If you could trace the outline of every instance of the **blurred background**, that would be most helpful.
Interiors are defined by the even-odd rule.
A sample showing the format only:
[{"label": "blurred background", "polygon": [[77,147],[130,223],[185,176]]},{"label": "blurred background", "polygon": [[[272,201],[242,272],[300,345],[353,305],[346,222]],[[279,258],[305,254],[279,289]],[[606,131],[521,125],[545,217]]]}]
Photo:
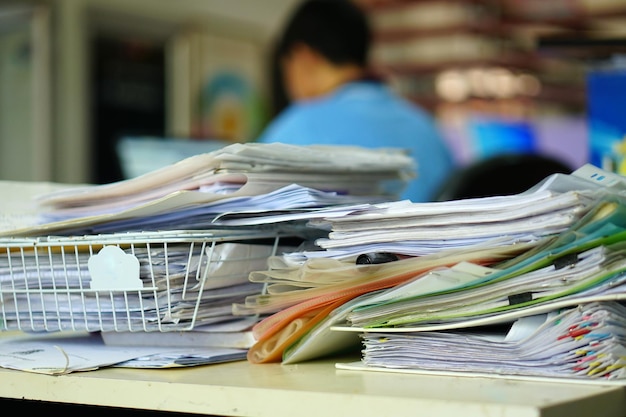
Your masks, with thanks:
[{"label": "blurred background", "polygon": [[[272,84],[271,47],[296,0],[62,0],[16,1],[0,0],[0,180],[108,183],[133,176],[194,153],[208,151],[227,143],[252,141],[284,103]],[[500,153],[520,152],[552,156],[574,169],[587,162],[617,172],[626,173],[626,56],[626,0],[355,0],[366,9],[376,34],[372,60],[396,91],[433,112],[461,167]]]}]

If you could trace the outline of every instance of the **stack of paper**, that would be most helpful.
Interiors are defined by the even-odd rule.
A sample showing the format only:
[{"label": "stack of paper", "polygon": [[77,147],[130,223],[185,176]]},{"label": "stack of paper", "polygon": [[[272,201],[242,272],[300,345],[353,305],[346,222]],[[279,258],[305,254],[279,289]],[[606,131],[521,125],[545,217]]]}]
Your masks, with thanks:
[{"label": "stack of paper", "polygon": [[[300,146],[249,143],[231,145],[209,153],[196,155],[166,167],[126,180],[105,185],[57,186],[38,187],[40,194],[34,199],[36,188],[28,187],[28,201],[7,207],[20,207],[20,213],[0,212],[0,246],[4,254],[0,257],[0,328],[34,331],[102,331],[107,344],[158,345],[173,343],[177,346],[197,344],[248,349],[255,340],[246,319],[259,320],[257,313],[233,315],[233,305],[264,292],[265,283],[248,281],[250,271],[267,269],[267,258],[278,253],[295,251],[298,244],[325,235],[328,231],[305,226],[309,218],[340,216],[373,203],[397,198],[410,178],[414,176],[414,161],[400,150],[334,146]],[[103,252],[115,248],[120,254],[92,266]],[[226,331],[223,326],[245,323],[245,328]],[[16,188],[14,184],[0,183],[0,187]],[[151,242],[145,242],[146,233],[150,234]],[[130,279],[122,278],[132,271]]]},{"label": "stack of paper", "polygon": [[468,374],[493,374],[511,376],[529,376],[578,379],[611,380],[626,380],[626,306],[617,302],[595,302],[552,312],[520,318],[509,327],[482,327],[458,331],[387,333],[370,332],[363,334],[363,362],[367,367],[427,371],[458,372]]},{"label": "stack of paper", "polygon": [[[608,293],[621,284],[624,252],[619,245],[609,246],[624,239],[623,214],[626,206],[622,205],[617,190],[606,190],[584,180],[580,190],[548,190],[541,186],[522,195],[441,203],[438,207],[441,218],[434,214],[431,203],[407,205],[395,214],[418,212],[425,217],[418,220],[419,226],[404,231],[401,221],[389,221],[401,238],[429,236],[433,250],[421,256],[398,256],[399,260],[390,263],[363,265],[353,263],[364,247],[347,257],[324,256],[325,251],[317,251],[318,256],[287,254],[279,260],[272,258],[272,270],[251,273],[250,281],[267,283],[268,294],[247,297],[245,305],[236,305],[236,311],[274,313],[254,327],[258,341],[247,358],[254,362],[285,361],[294,358],[313,358],[310,352],[333,351],[310,339],[328,338],[328,328],[348,319],[356,328],[412,325],[417,320],[442,321],[492,314],[511,309],[519,309],[553,300]],[[475,222],[468,221],[468,233],[451,246],[440,244],[429,230],[428,219],[445,228],[445,221],[456,221],[455,227],[462,231],[460,224],[465,219],[459,208],[475,209]],[[544,220],[562,216],[558,208],[563,201],[570,201],[564,206],[569,218],[556,228],[546,227]],[[369,214],[356,212],[340,218],[325,219],[332,224],[350,223],[358,228],[359,222],[351,222],[351,218],[365,219]],[[376,227],[381,218],[375,210],[367,227]],[[373,238],[384,242],[389,235],[384,228]],[[491,205],[497,207],[486,217],[480,210],[490,210]],[[369,239],[371,231],[361,233],[360,238]],[[476,230],[479,238],[472,238],[469,230]],[[453,240],[454,231],[450,230],[448,241]],[[387,249],[397,256],[398,250]],[[351,303],[357,297],[362,297],[359,302]],[[567,268],[560,267],[566,261]],[[522,228],[524,235],[517,234]]]},{"label": "stack of paper", "polygon": [[[492,241],[497,245],[539,240],[544,236],[557,234],[565,230],[583,214],[596,197],[594,190],[576,190],[560,193],[547,190],[540,190],[532,193],[441,202],[414,204],[407,202],[397,202],[378,208],[368,208],[354,212],[347,216],[325,219],[332,231],[327,238],[320,238],[317,242],[321,248],[326,249],[328,253],[305,253],[309,256],[350,256],[373,252],[386,252],[414,256],[420,256],[451,248],[456,249]],[[316,220],[319,224],[325,220]]]},{"label": "stack of paper", "polygon": [[[357,209],[343,215],[313,219],[308,223],[330,229],[329,238],[318,238],[314,243],[327,249],[306,248],[269,259],[270,270],[256,272],[250,275],[250,281],[268,284],[267,295],[247,298],[245,306],[237,306],[242,311],[247,310],[262,313],[276,312],[310,298],[384,277],[405,275],[404,280],[434,268],[452,264],[464,259],[480,259],[483,264],[504,260],[499,254],[504,249],[510,257],[539,244],[543,239],[555,236],[569,228],[588,212],[606,195],[605,190],[585,184],[586,189],[559,192],[542,189],[514,196],[492,197],[433,203],[389,202]],[[407,261],[368,268],[355,264],[359,256],[365,254],[391,254],[393,259],[402,259]],[[328,250],[339,247],[343,250]],[[377,271],[373,276],[369,270]]]},{"label": "stack of paper", "polygon": [[3,231],[4,236],[62,234],[87,234],[122,231],[204,228],[222,214],[236,212],[256,213],[270,211],[280,212],[305,208],[324,208],[335,205],[393,200],[399,196],[408,181],[414,174],[414,160],[397,150],[374,150],[357,147],[331,146],[302,146],[248,143],[231,145],[209,153],[196,155],[155,171],[133,178],[109,184],[67,188],[39,197],[41,223],[18,229]]},{"label": "stack of paper", "polygon": [[[489,269],[468,262],[430,272],[404,285],[361,299],[342,314],[350,326],[336,325],[334,331],[359,331],[364,341],[363,364],[341,364],[342,369],[403,369],[418,372],[431,371],[488,374],[593,380],[618,379],[626,382],[626,335],[624,331],[626,316],[626,202],[622,195],[612,195],[597,201],[593,209],[567,231],[525,253]],[[521,327],[534,323],[522,337],[515,336]],[[508,333],[501,334],[501,327],[516,322]],[[551,317],[547,320],[536,315],[546,313]]]},{"label": "stack of paper", "polygon": [[[316,324],[325,319],[331,311],[357,296],[371,292],[393,287],[408,281],[432,269],[443,267],[464,261],[473,261],[479,264],[487,264],[508,259],[528,249],[532,244],[521,243],[516,245],[484,246],[479,245],[461,250],[450,250],[443,254],[435,254],[418,257],[412,257],[384,264],[360,264],[332,259],[316,258],[308,260],[303,264],[280,263],[285,257],[271,257],[268,262],[271,269],[264,271],[256,271],[250,274],[249,280],[267,285],[266,293],[247,297],[244,304],[234,304],[234,314],[273,314],[261,321],[253,329],[258,340],[248,358],[255,362],[263,362],[280,360],[283,350],[301,337]],[[271,346],[271,354],[265,349]]]},{"label": "stack of paper", "polygon": [[317,257],[332,257],[342,259],[355,259],[358,255],[368,253],[390,253],[408,256],[421,256],[451,249],[470,247],[477,244],[497,246],[522,242],[532,242],[564,231],[580,218],[601,195],[607,192],[611,194],[626,189],[625,178],[603,171],[590,165],[586,165],[569,175],[555,173],[527,191],[516,195],[467,199],[452,201],[415,204],[407,201],[392,202],[365,207],[340,217],[315,218],[311,224],[331,230],[328,236],[318,239],[316,244],[324,250],[311,250],[293,254],[294,259]]},{"label": "stack of paper", "polygon": [[604,199],[599,201],[589,213],[568,231],[528,252],[490,269],[480,268],[476,265],[462,264],[446,269],[435,271],[384,294],[355,309],[349,316],[350,323],[358,327],[380,327],[413,326],[425,323],[439,323],[498,314],[505,311],[520,309],[557,300],[617,292],[626,293],[622,286],[626,268],[626,255],[624,251],[626,239],[626,204]]},{"label": "stack of paper", "polygon": [[245,297],[262,292],[262,285],[247,281],[250,271],[266,267],[267,258],[279,250],[294,249],[280,244],[280,240],[271,233],[201,233],[181,233],[126,234],[75,238],[19,239],[2,241],[4,256],[0,256],[0,307],[2,328],[41,331],[77,330],[98,331],[149,331],[188,330],[199,325],[233,320],[232,303],[243,301]]}]

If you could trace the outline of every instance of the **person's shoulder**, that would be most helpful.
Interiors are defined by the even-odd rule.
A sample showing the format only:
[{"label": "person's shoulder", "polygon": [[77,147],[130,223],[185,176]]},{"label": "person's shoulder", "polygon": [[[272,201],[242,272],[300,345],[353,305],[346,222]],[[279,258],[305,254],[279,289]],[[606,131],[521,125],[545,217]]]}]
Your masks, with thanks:
[{"label": "person's shoulder", "polygon": [[306,107],[299,104],[293,104],[286,108],[271,121],[269,123],[258,138],[257,141],[262,143],[281,142],[290,143],[301,142],[304,140],[304,136],[310,129],[311,118],[306,114],[310,111]]}]

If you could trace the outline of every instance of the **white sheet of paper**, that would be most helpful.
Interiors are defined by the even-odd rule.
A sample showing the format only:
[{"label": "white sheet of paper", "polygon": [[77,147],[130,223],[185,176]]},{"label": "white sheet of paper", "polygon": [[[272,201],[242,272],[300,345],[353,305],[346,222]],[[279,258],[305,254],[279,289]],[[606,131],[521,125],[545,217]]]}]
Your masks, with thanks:
[{"label": "white sheet of paper", "polygon": [[246,351],[241,349],[218,348],[186,349],[175,349],[171,347],[115,346],[105,345],[99,333],[69,333],[58,335],[54,334],[26,335],[0,339],[0,367],[36,373],[57,375],[80,371],[88,371],[109,366],[156,368],[187,366],[206,364],[245,359]]}]

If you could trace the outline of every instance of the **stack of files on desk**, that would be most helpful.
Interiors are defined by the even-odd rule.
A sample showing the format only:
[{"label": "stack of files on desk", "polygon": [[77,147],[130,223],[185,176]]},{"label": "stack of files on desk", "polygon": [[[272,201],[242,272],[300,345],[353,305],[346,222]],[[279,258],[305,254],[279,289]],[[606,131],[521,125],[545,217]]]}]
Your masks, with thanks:
[{"label": "stack of files on desk", "polygon": [[[624,330],[626,291],[626,204],[620,195],[600,201],[576,226],[528,252],[492,268],[469,264],[461,264],[437,270],[398,287],[371,296],[352,306],[345,314],[348,326],[335,325],[334,330],[360,332],[365,343],[362,365],[341,365],[346,369],[379,368],[490,374],[582,379],[619,379],[626,383],[626,342]],[[556,314],[555,318],[533,331],[523,342],[510,344],[497,340],[486,341],[484,333],[490,326],[532,322],[534,316],[545,313]],[[424,359],[420,352],[427,352],[431,359]]]},{"label": "stack of files on desk", "polygon": [[602,194],[620,192],[626,189],[625,178],[601,170],[591,165],[585,165],[571,174],[553,174],[526,192],[515,195],[465,199],[445,202],[415,203],[401,201],[369,206],[342,216],[312,219],[311,224],[330,230],[330,234],[317,240],[317,245],[324,250],[310,250],[294,254],[294,259],[315,257],[354,258],[360,254],[376,252],[392,253],[409,256],[419,256],[491,242],[496,245],[535,241],[545,236],[557,234],[565,230],[581,217]]},{"label": "stack of files on desk", "polygon": [[337,366],[345,369],[398,371],[453,374],[474,376],[533,377],[567,379],[579,381],[619,381],[626,385],[626,306],[616,301],[582,303],[573,307],[553,310],[547,313],[518,318],[511,326],[490,327],[486,326],[460,330],[411,332],[368,332],[363,334],[363,359],[361,364],[342,364]]},{"label": "stack of files on desk", "polygon": [[[328,236],[316,239],[315,244],[270,260],[270,270],[254,272],[249,280],[268,284],[268,294],[249,298],[241,310],[249,309],[257,313],[273,313],[312,297],[372,280],[363,265],[354,265],[360,254],[387,253],[406,260],[399,269],[412,262],[419,264],[413,271],[447,265],[466,257],[490,261],[490,252],[517,245],[518,249],[512,248],[509,254],[517,253],[537,244],[547,237],[555,236],[569,228],[583,217],[606,194],[606,190],[584,184],[587,188],[559,191],[540,189],[519,195],[481,198],[435,203],[413,203],[405,201],[374,204],[346,213],[342,216],[313,219],[308,223],[330,231]],[[395,264],[391,266],[379,265],[374,268],[378,272],[396,268]],[[390,275],[410,273],[410,268],[393,271]],[[493,255],[492,261],[502,261],[498,255]]]},{"label": "stack of files on desk", "polygon": [[[391,203],[380,209],[365,209],[360,212],[353,212],[348,216],[318,220],[319,223],[328,222],[332,230],[327,238],[320,238],[316,243],[328,253],[305,253],[309,256],[352,256],[364,253],[381,252],[418,256],[434,253],[450,248],[459,248],[472,246],[492,240],[498,245],[537,240],[544,236],[558,234],[566,229],[583,214],[594,199],[594,191],[585,190],[560,193],[545,190],[523,195],[503,196],[432,203],[413,204],[409,202]],[[504,242],[502,236],[507,236]]]},{"label": "stack of files on desk", "polygon": [[[311,270],[307,271],[305,280],[301,281],[297,279],[299,273],[291,274],[292,282],[285,282],[285,276],[276,270],[252,272],[250,278],[267,273],[277,278],[265,293],[248,297],[244,304],[235,303],[234,314],[267,314],[272,311],[276,311],[262,320],[252,328],[257,341],[250,351],[248,357],[251,362],[258,363],[276,362],[284,359],[283,353],[293,344],[308,336],[310,331],[319,325],[323,325],[336,309],[340,309],[355,297],[388,288],[392,288],[432,269],[463,261],[474,261],[480,264],[504,260],[529,248],[527,244],[483,248],[478,247],[459,251],[450,251],[444,256],[428,256],[409,258],[385,264],[353,264],[343,263],[330,265],[315,259],[307,263]],[[328,346],[329,350],[342,349],[344,346]],[[318,339],[322,344],[326,344],[326,339],[322,337]],[[269,283],[275,278],[268,278]]]},{"label": "stack of files on desk", "polygon": [[[616,247],[592,250],[598,246],[617,242],[624,237],[623,223],[624,209],[619,196],[620,188],[613,190],[588,185],[586,180],[580,191],[560,190],[536,206],[546,207],[548,211],[531,210],[532,205],[523,205],[532,215],[520,217],[515,205],[505,205],[494,221],[500,221],[497,238],[491,233],[485,233],[481,239],[471,239],[471,243],[451,246],[432,244],[437,250],[418,256],[401,257],[397,261],[381,264],[363,265],[355,264],[355,256],[359,251],[346,258],[319,255],[298,257],[299,253],[283,255],[280,259],[272,258],[271,270],[251,273],[250,280],[268,284],[268,293],[246,298],[245,305],[236,305],[236,312],[273,313],[254,327],[258,341],[251,350],[248,359],[255,362],[286,361],[289,357],[312,358],[314,354],[300,354],[299,349],[332,352],[333,347],[320,347],[328,333],[328,326],[337,324],[340,319],[351,320],[357,325],[359,317],[377,309],[383,310],[389,305],[390,315],[404,306],[400,301],[406,300],[406,316],[419,308],[422,299],[412,302],[411,286],[415,285],[422,294],[432,292],[453,292],[453,287],[459,287],[442,308],[451,317],[465,318],[469,314],[483,314],[509,308],[519,308],[535,303],[572,294],[576,296],[585,291],[610,291],[599,284],[616,285],[622,281],[612,279],[619,275],[623,251]],[[554,287],[542,287],[543,277],[531,282],[507,280],[523,273],[546,267],[555,269],[552,263],[558,258],[563,261],[574,252],[580,253],[592,249],[581,257],[579,278],[561,282],[562,277],[554,277]],[[568,220],[556,228],[541,229],[542,222],[534,222],[533,214],[547,219],[555,207],[548,203],[553,198],[558,201],[564,195],[578,202],[568,206]],[[525,233],[533,235],[532,239],[508,239],[509,233],[516,234],[516,228],[506,226],[507,210],[513,211],[513,219],[519,226],[530,225]],[[530,201],[550,190],[539,187],[523,196],[501,197],[495,201]],[[495,200],[486,198],[469,201],[441,203],[441,212],[449,205],[488,207],[479,203]],[[380,298],[352,305],[349,311],[344,308],[352,299],[380,291]],[[466,286],[475,288],[477,294],[470,304],[460,298],[459,291]],[[367,213],[356,212],[341,218],[325,219],[330,223],[349,222],[352,217],[367,217]],[[482,291],[499,291],[498,298],[491,304],[484,302]],[[428,226],[413,231],[416,237],[429,234]],[[460,280],[457,271],[461,267],[471,272]],[[417,211],[424,205],[432,207],[428,202],[405,207]],[[597,276],[593,274],[608,265],[615,268]],[[505,262],[518,263],[517,269],[504,269]],[[483,224],[478,222],[473,227],[480,236]],[[424,315],[430,318],[436,316],[425,309]],[[381,233],[377,236],[384,242],[386,234]],[[476,213],[486,224],[490,220]],[[371,323],[378,323],[379,317],[373,317]],[[437,276],[443,279],[421,279]],[[524,297],[534,291],[529,300]],[[379,218],[375,211],[372,219]],[[562,217],[563,211],[555,216]]]},{"label": "stack of files on desk", "polygon": [[215,151],[190,157],[171,165],[143,175],[114,183],[70,188],[40,196],[38,200],[41,210],[41,223],[15,230],[2,230],[4,236],[113,233],[121,231],[189,229],[204,228],[225,212],[251,215],[270,211],[283,212],[287,210],[319,209],[331,206],[385,201],[396,199],[414,174],[414,161],[400,150],[373,150],[359,147],[269,144],[248,143],[230,145]]},{"label": "stack of files on desk", "polygon": [[522,309],[554,301],[614,294],[626,294],[624,283],[626,279],[626,206],[620,197],[608,198],[599,201],[589,213],[567,231],[551,239],[545,239],[542,244],[518,256],[488,268],[470,263],[462,263],[446,268],[439,269],[380,295],[355,309],[349,314],[348,319],[356,327],[368,328],[377,327],[404,327],[422,324],[447,323],[499,314],[506,311]]},{"label": "stack of files on desk", "polygon": [[[258,321],[258,314],[233,314],[232,306],[264,291],[265,284],[248,281],[250,271],[266,269],[269,255],[296,250],[295,244],[327,232],[305,225],[309,218],[317,216],[340,216],[355,209],[398,197],[409,179],[414,176],[414,161],[401,150],[335,146],[301,146],[250,143],[230,145],[210,153],[196,155],[152,172],[112,184],[41,188],[50,191],[36,197],[37,217],[29,213],[28,222],[12,228],[13,223],[0,225],[0,246],[16,247],[14,239],[67,239],[58,250],[51,249],[41,257],[36,244],[0,257],[0,299],[2,326],[6,329],[45,331],[101,331],[109,344],[158,345],[175,341],[177,345],[195,343],[248,348],[255,340],[249,328],[225,332],[222,327],[249,318]],[[81,237],[96,245],[117,246],[136,257],[141,266],[140,282],[132,288],[110,286],[94,288],[95,274],[87,265],[96,256],[92,246],[85,250]],[[206,240],[215,243],[215,250],[197,246],[193,255],[173,244],[188,234],[206,233]],[[145,232],[170,241],[167,250],[130,248],[134,236],[142,237]],[[21,219],[13,213],[0,213],[0,224],[6,218]],[[253,218],[258,219],[241,226],[234,222]],[[69,248],[76,248],[71,257],[62,253]],[[205,260],[209,253],[219,259],[215,262]],[[248,250],[252,247],[262,250],[252,256]],[[30,211],[33,204],[24,204]]]},{"label": "stack of files on desk", "polygon": [[[521,243],[514,245],[504,245],[497,247],[476,247],[459,250],[450,250],[444,255],[428,255],[400,260],[383,264],[359,264],[316,258],[306,261],[304,268],[282,269],[272,269],[268,271],[256,271],[250,274],[252,282],[264,282],[269,285],[266,293],[247,297],[245,304],[235,304],[234,314],[272,314],[253,327],[257,341],[250,351],[248,359],[253,362],[263,363],[267,362],[286,361],[287,356],[314,358],[317,353],[301,355],[291,348],[311,336],[323,344],[332,339],[327,332],[318,336],[311,332],[316,326],[326,326],[335,320],[345,318],[345,312],[335,314],[355,297],[398,286],[432,270],[460,262],[475,262],[480,265],[508,259],[529,249],[533,245]],[[342,350],[344,346],[342,342],[336,345],[331,344],[320,348],[313,348],[314,352]],[[274,257],[270,262],[270,266],[276,266]]]},{"label": "stack of files on desk", "polygon": [[[275,242],[271,233],[210,233],[206,231],[201,233],[164,232],[148,234],[154,242],[149,246],[143,245],[147,238],[145,234],[117,234],[87,238],[48,238],[39,245],[55,242],[66,247],[50,246],[50,250],[35,252],[31,246],[16,246],[21,240],[0,240],[0,245],[11,243],[0,258],[0,324],[3,329],[38,331],[172,331],[236,320],[242,322],[246,317],[233,317],[232,304],[263,291],[262,284],[249,282],[248,275],[252,271],[266,267],[268,257],[278,250],[294,249]],[[137,276],[133,275],[133,269],[127,258],[137,263]],[[191,244],[193,238],[206,239],[209,243]],[[111,250],[94,253],[93,245]],[[250,322],[243,321],[249,328]],[[68,250],[75,247],[75,252]]]}]

